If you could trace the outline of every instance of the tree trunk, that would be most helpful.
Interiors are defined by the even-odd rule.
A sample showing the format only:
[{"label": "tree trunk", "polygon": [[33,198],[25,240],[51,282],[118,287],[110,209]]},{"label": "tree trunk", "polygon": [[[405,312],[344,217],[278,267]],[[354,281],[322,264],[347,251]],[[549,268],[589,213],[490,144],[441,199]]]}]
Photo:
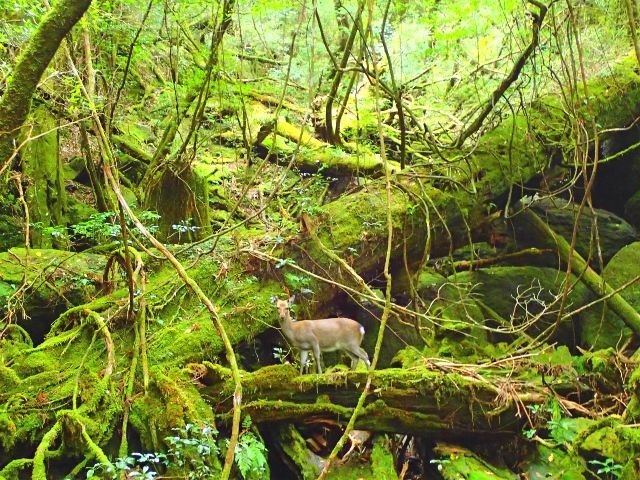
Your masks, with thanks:
[{"label": "tree trunk", "polygon": [[14,140],[18,137],[19,131],[27,117],[31,104],[31,99],[41,77],[57,50],[62,40],[89,7],[91,0],[58,0],[44,17],[29,42],[20,55],[13,69],[3,96],[0,100],[0,170],[13,155],[14,149]]},{"label": "tree trunk", "polygon": [[44,235],[43,230],[48,227],[65,226],[64,213],[66,209],[66,197],[62,172],[62,165],[59,153],[57,122],[45,107],[39,107],[32,112],[31,119],[33,123],[32,137],[37,137],[26,144],[22,154],[22,168],[27,185],[25,195],[30,214],[30,218],[35,227],[31,229],[31,246],[38,248],[49,248],[53,245],[61,249],[64,236]]}]

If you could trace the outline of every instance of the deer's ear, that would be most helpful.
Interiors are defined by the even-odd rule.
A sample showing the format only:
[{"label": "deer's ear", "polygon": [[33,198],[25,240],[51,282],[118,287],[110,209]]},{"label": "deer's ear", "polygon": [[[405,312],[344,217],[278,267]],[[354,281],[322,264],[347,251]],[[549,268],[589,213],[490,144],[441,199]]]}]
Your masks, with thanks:
[{"label": "deer's ear", "polygon": [[288,303],[290,304],[293,304],[295,300],[295,295],[293,295],[288,299]]},{"label": "deer's ear", "polygon": [[271,303],[274,304],[276,303],[277,299],[278,298],[274,295],[272,295],[271,298]]}]

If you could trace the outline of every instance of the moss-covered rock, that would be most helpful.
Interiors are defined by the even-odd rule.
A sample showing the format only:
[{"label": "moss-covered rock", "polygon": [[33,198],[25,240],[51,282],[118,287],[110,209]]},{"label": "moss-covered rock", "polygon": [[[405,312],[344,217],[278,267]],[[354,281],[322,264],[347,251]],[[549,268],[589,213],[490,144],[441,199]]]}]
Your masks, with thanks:
[{"label": "moss-covered rock", "polygon": [[[603,303],[583,313],[581,325],[581,343],[586,347],[596,349],[612,347],[616,348],[625,343],[627,339],[632,338],[632,332],[619,317],[607,308],[607,304]],[[613,288],[618,288],[638,275],[638,265],[640,265],[640,242],[635,242],[620,250],[606,266],[602,275],[605,281]],[[636,282],[620,292],[625,300],[636,309],[640,309],[640,284]]]},{"label": "moss-covered rock", "polygon": [[624,218],[634,226],[635,228],[640,229],[640,190],[632,196],[629,199],[625,204],[624,209]]},{"label": "moss-covered rock", "polygon": [[80,156],[74,156],[64,163],[62,167],[64,180],[69,181],[75,180],[85,169],[85,159]]},{"label": "moss-covered rock", "polygon": [[33,249],[28,252],[23,248],[14,248],[0,254],[0,312],[3,316],[8,314],[27,330],[36,342],[41,341],[58,314],[70,307],[88,302],[92,299],[96,292],[106,260],[105,256],[83,253],[81,254],[50,249]]},{"label": "moss-covered rock", "polygon": [[434,448],[434,452],[439,458],[432,462],[438,464],[438,469],[445,480],[518,480],[518,476],[504,467],[498,467],[491,465],[468,449],[462,447],[441,443]]},{"label": "moss-covered rock", "polygon": [[585,480],[592,477],[587,476],[587,468],[586,461],[578,455],[566,453],[562,448],[553,448],[543,445],[539,445],[534,454],[525,460],[522,465],[522,470],[526,472],[527,478],[536,479],[581,480]]},{"label": "moss-covered rock", "polygon": [[640,465],[637,460],[640,456],[640,430],[623,424],[617,418],[607,418],[595,424],[578,438],[574,444],[583,457],[595,457],[599,463],[592,462],[594,470],[608,462],[611,466],[617,465],[615,472],[619,473],[618,479],[629,480],[640,478]]},{"label": "moss-covered rock", "polygon": [[[434,338],[445,342],[447,338],[456,340],[455,349],[451,353],[456,355],[465,354],[462,349],[466,344],[466,354],[481,350],[488,340],[501,341],[518,338],[523,332],[534,336],[551,327],[557,321],[557,296],[562,292],[565,276],[564,272],[549,268],[535,267],[493,267],[474,271],[460,272],[452,275],[435,287],[423,289],[423,299],[431,304],[430,314],[439,319],[434,325]],[[571,280],[573,288],[570,292],[567,305],[573,309],[590,301],[591,295],[572,275]],[[571,321],[564,321],[555,331],[553,338],[569,345],[573,344],[574,337]],[[497,333],[488,335],[483,325],[491,326]]]},{"label": "moss-covered rock", "polygon": [[[593,214],[589,208],[584,208],[580,214],[575,248],[595,269],[599,269],[598,250],[601,254],[604,265],[623,247],[637,240],[637,232],[634,227],[622,218],[610,212],[600,209],[595,209]],[[554,198],[537,200],[530,205],[552,229],[570,243],[579,206],[563,199]],[[536,237],[528,231],[528,225],[517,216],[514,219],[516,241],[520,246],[529,245],[532,238]],[[539,258],[540,264],[549,265],[557,265],[557,257],[554,253]],[[596,240],[593,227],[595,221],[594,214],[597,219],[598,235]]]},{"label": "moss-covered rock", "polygon": [[72,196],[68,196],[68,202],[67,217],[69,226],[72,226],[89,220],[91,216],[97,214],[98,210],[93,206],[78,200]]}]

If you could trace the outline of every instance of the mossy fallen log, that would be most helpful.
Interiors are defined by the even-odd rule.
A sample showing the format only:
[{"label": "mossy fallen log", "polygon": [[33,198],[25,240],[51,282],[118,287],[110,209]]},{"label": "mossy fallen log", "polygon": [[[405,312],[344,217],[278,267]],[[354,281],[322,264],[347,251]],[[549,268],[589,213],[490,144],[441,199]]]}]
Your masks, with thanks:
[{"label": "mossy fallen log", "polygon": [[335,177],[356,176],[381,177],[387,170],[391,173],[397,173],[401,170],[398,162],[390,159],[386,162],[377,154],[363,147],[357,152],[348,152],[334,147],[318,139],[305,129],[279,118],[275,124],[276,137],[270,133],[274,128],[274,124],[261,132],[261,145],[267,149],[276,158],[280,157],[287,161],[292,156],[295,167],[304,172],[320,172],[324,175]]},{"label": "mossy fallen log", "polygon": [[[356,423],[356,429],[433,436],[439,438],[469,438],[475,436],[512,435],[520,432],[524,419],[517,415],[518,406],[543,403],[551,393],[546,387],[530,378],[525,382],[512,381],[513,392],[519,392],[512,397],[501,395],[500,381],[493,383],[480,376],[476,376],[414,368],[410,369],[386,369],[373,372],[371,393]],[[300,422],[318,417],[347,422],[366,382],[367,374],[365,370],[352,371],[334,370],[324,375],[299,375],[293,366],[279,365],[241,374],[244,387],[244,410],[256,423],[289,421]],[[231,407],[231,394],[233,387],[228,369],[207,363],[205,372],[200,364],[191,366],[204,386],[203,393],[208,402],[213,405],[224,420]],[[556,393],[573,391],[576,387],[568,382],[554,386]]]}]

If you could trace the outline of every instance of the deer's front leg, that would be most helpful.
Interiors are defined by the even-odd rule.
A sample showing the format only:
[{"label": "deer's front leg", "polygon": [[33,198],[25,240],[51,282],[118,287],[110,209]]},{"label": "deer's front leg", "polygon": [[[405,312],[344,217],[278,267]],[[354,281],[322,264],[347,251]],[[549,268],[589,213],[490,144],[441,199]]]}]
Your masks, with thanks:
[{"label": "deer's front leg", "polygon": [[305,367],[307,363],[308,355],[309,351],[307,350],[301,350],[300,355],[300,375],[302,375]]}]

